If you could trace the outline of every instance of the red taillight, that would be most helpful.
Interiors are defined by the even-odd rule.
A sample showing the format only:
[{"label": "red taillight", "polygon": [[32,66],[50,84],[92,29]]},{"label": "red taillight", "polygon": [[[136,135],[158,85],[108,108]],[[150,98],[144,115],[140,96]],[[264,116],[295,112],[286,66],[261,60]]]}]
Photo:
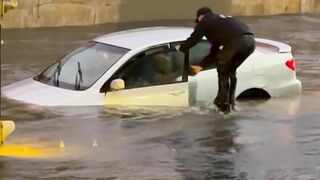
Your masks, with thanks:
[{"label": "red taillight", "polygon": [[294,59],[293,58],[287,61],[286,62],[286,66],[292,70],[295,71],[296,69],[296,63]]}]

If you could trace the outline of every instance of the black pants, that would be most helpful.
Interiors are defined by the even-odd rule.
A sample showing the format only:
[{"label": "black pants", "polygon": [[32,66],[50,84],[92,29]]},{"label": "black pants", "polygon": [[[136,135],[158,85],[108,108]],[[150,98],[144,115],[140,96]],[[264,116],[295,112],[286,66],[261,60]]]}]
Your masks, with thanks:
[{"label": "black pants", "polygon": [[218,61],[217,68],[219,85],[217,97],[215,98],[214,102],[218,107],[221,111],[226,111],[230,110],[230,105],[233,106],[235,105],[235,94],[237,82],[236,71],[237,69],[247,58],[255,49],[255,41],[252,35],[243,35],[239,37],[226,44],[225,45],[220,52],[217,57]]}]

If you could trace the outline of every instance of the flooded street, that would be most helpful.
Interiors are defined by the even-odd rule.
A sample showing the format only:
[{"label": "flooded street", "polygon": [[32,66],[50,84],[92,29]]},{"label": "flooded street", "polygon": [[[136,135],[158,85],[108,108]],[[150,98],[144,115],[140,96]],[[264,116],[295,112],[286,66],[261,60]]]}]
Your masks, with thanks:
[{"label": "flooded street", "polygon": [[[157,179],[161,180],[198,179],[277,180],[313,180],[320,179],[320,65],[320,15],[288,15],[286,16],[254,17],[241,18],[249,24],[256,36],[276,40],[290,44],[297,63],[297,77],[303,82],[303,91],[301,96],[279,99],[242,101],[238,103],[240,111],[225,119],[213,111],[211,107],[169,108],[110,107],[92,106],[88,107],[50,108],[17,104],[6,100],[2,102],[2,113],[16,121],[16,130],[8,139],[6,145],[25,145],[42,149],[50,149],[50,152],[41,157],[35,158],[0,157],[0,178],[7,179],[128,179],[132,180]],[[168,21],[113,24],[85,27],[48,28],[2,30],[5,43],[2,48],[2,86],[33,76],[68,52],[94,38],[107,33],[125,29],[150,26],[193,26],[192,21]]]}]

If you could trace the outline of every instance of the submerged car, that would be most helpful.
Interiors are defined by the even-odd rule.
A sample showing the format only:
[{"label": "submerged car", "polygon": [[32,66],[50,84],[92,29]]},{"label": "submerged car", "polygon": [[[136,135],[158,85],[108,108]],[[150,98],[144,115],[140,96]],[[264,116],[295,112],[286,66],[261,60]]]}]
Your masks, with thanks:
[{"label": "submerged car", "polygon": [[[10,85],[3,88],[3,95],[8,98],[26,103],[48,106],[109,105],[140,105],[147,106],[151,105],[164,106],[188,106],[197,103],[211,103],[216,95],[218,87],[216,67],[214,64],[193,76],[189,75],[189,66],[197,64],[209,53],[211,45],[205,38],[186,54],[176,51],[174,47],[189,37],[193,30],[192,28],[176,27],[151,27],[124,31],[108,34],[95,39],[65,56],[34,77]],[[264,39],[256,38],[256,50],[237,70],[238,83],[236,93],[236,97],[250,97],[254,96],[273,97],[280,97],[301,93],[301,83],[296,77],[296,65],[289,45],[280,42]]]}]

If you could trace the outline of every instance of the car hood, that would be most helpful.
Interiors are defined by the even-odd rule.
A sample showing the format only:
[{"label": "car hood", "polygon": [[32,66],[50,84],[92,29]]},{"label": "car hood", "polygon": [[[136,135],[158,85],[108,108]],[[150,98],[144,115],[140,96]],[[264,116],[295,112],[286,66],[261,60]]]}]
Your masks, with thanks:
[{"label": "car hood", "polygon": [[60,88],[52,86],[36,81],[31,78],[24,80],[5,87],[2,90],[2,95],[7,98],[28,103],[40,105],[47,106],[66,105],[74,99],[80,95],[81,91],[74,91]]}]

